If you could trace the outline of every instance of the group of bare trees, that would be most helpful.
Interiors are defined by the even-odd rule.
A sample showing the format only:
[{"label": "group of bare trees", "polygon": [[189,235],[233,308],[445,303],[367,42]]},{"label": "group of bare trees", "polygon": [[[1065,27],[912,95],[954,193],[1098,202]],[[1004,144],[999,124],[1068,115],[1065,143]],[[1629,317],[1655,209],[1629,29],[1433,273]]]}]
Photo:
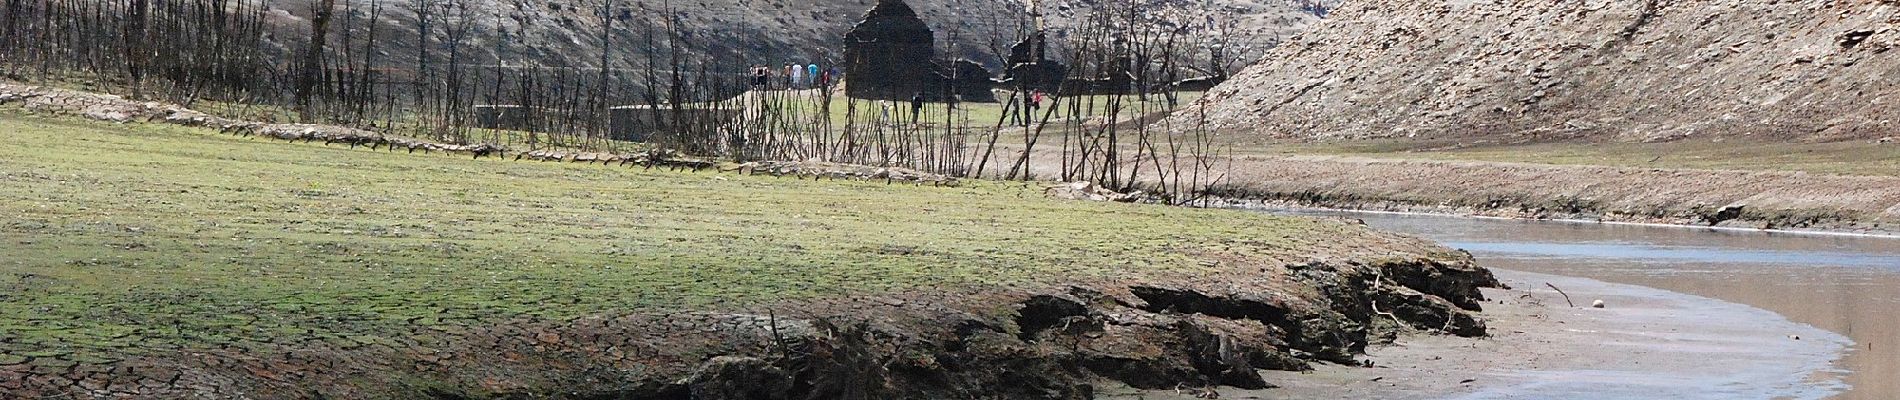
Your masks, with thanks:
[{"label": "group of bare trees", "polygon": [[[672,10],[651,10],[610,0],[594,10],[589,41],[601,51],[595,65],[553,65],[506,59],[533,45],[507,29],[507,16],[477,0],[310,0],[308,12],[287,20],[255,1],[201,0],[0,0],[0,78],[113,92],[137,98],[168,101],[232,117],[269,121],[337,124],[453,142],[488,141],[543,146],[610,147],[607,107],[640,102],[667,102],[686,94],[697,70],[721,60],[690,59]],[[507,131],[478,132],[477,105],[504,104],[531,111]]]},{"label": "group of bare trees", "polygon": [[252,3],[211,0],[161,1],[143,0],[98,1],[94,0],[0,0],[0,76],[80,84],[132,94],[136,97],[160,97],[188,104],[205,97],[237,102],[253,99],[270,90],[263,82],[280,79],[283,70],[272,65],[274,58],[263,41],[267,28],[262,12]]},{"label": "group of bare trees", "polygon": [[[996,154],[1001,130],[990,132],[971,172],[1006,179],[1055,179],[1065,181],[1089,181],[1121,192],[1145,190],[1161,201],[1184,204],[1199,200],[1203,189],[1225,180],[1220,148],[1206,130],[1205,117],[1197,106],[1182,103],[1183,81],[1208,83],[1224,80],[1245,51],[1228,37],[1233,21],[1204,9],[1175,7],[1161,1],[1121,0],[1096,3],[1057,47],[1069,65],[1066,78],[1021,133],[1019,143],[1005,143],[1007,157],[990,167],[991,154]],[[1010,100],[1007,107],[1020,108],[1023,103]]]},{"label": "group of bare trees", "polygon": [[[554,148],[607,151],[656,146],[698,155],[743,160],[814,160],[910,168],[959,176],[1096,182],[1120,190],[1150,190],[1175,203],[1220,180],[1213,141],[1178,100],[1175,84],[1189,78],[1221,79],[1236,68],[1238,50],[1230,41],[1231,20],[1153,0],[1100,1],[1050,48],[1069,65],[1067,78],[1035,109],[1025,109],[1026,88],[999,85],[1001,104],[934,102],[919,110],[904,102],[851,99],[832,87],[797,90],[762,90],[751,85],[746,55],[696,51],[674,12],[608,0],[593,11],[590,38],[600,54],[593,66],[550,66],[498,57],[526,41],[525,32],[510,31],[503,15],[470,0],[312,0],[306,17],[287,27],[254,2],[213,0],[0,0],[0,74],[9,79],[78,86],[173,102],[237,118],[335,124],[458,143],[487,142],[522,150]],[[1010,17],[1019,27],[1012,38],[991,40],[992,51],[1002,57],[1001,43],[1046,33],[1035,18]],[[1003,115],[1030,112],[1028,125],[1005,124]],[[999,106],[1004,114],[991,116],[973,109]]]}]

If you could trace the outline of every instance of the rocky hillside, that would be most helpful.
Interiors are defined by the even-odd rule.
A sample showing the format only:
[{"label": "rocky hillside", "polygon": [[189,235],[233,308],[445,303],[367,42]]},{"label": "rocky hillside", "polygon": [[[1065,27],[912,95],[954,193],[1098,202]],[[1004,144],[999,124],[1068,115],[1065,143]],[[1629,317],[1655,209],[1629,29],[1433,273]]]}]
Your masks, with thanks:
[{"label": "rocky hillside", "polygon": [[[380,6],[378,24],[382,67],[405,69],[416,63],[418,10],[433,10],[429,23],[438,64],[446,57],[447,35],[466,19],[469,32],[464,47],[478,63],[489,64],[502,59],[509,65],[593,68],[601,63],[600,49],[608,48],[610,67],[636,72],[646,69],[648,48],[667,55],[667,15],[673,15],[683,36],[679,42],[685,56],[718,56],[722,66],[730,61],[775,65],[840,60],[843,36],[876,1],[870,0],[567,0],[545,1],[501,0],[340,0],[334,30],[349,25],[357,41],[365,39],[372,7]],[[955,53],[995,67],[1001,63],[996,57],[1017,39],[1026,4],[1020,0],[910,0],[911,4],[934,30],[940,47],[955,43]],[[1163,7],[1189,7],[1233,19],[1239,41],[1257,55],[1316,20],[1339,0],[1220,0],[1207,3],[1164,0],[1143,0]],[[301,0],[261,0],[270,11],[285,50],[299,48],[307,35],[313,2]],[[1088,10],[1091,0],[1058,0],[1040,2],[1057,39]],[[602,10],[612,3],[612,41],[602,45]],[[333,32],[332,43],[346,35]]]},{"label": "rocky hillside", "polygon": [[1563,140],[1667,141],[1705,138],[1822,141],[1888,137],[1900,129],[1900,43],[1900,3],[1893,0],[1594,0],[1558,2],[1511,0],[1371,0],[1347,3],[1328,17],[1328,21],[1274,50],[1261,61],[1206,97],[1211,122],[1222,132],[1299,139],[1421,138],[1511,142]]}]

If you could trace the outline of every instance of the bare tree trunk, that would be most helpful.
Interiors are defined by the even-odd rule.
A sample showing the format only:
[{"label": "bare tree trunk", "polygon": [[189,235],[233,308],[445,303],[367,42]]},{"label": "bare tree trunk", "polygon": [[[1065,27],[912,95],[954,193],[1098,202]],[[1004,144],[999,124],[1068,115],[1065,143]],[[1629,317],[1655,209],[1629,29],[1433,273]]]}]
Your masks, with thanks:
[{"label": "bare tree trunk", "polygon": [[323,65],[323,58],[330,19],[332,18],[335,0],[320,0],[314,7],[314,14],[311,20],[311,38],[303,59],[296,90],[298,112],[301,120],[311,124],[317,120],[312,110],[313,99]]}]

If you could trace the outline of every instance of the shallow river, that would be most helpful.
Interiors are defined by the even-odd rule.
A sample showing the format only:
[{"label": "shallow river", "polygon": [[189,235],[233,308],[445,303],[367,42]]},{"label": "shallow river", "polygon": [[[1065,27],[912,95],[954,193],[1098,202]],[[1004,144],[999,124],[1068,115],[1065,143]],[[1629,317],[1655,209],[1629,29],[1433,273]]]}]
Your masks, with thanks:
[{"label": "shallow river", "polygon": [[1372,227],[1419,236],[1472,252],[1485,266],[1524,271],[1572,276],[1657,288],[1744,304],[1779,313],[1789,319],[1845,335],[1855,342],[1838,364],[1851,388],[1834,399],[1900,399],[1900,239],[1650,226],[1467,218],[1373,213],[1281,211],[1288,214],[1345,216],[1362,220]]}]

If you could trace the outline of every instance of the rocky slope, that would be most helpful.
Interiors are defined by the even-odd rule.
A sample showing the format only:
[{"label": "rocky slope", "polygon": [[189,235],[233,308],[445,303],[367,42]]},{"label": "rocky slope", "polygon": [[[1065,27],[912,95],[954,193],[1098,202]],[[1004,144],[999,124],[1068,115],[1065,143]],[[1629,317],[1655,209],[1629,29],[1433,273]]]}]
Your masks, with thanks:
[{"label": "rocky slope", "polygon": [[1770,0],[1594,0],[1563,2],[1508,0],[1371,1],[1345,3],[1323,24],[1269,53],[1263,60],[1206,97],[1212,124],[1222,132],[1299,139],[1428,138],[1513,142],[1576,139],[1634,141],[1746,138],[1769,140],[1841,140],[1885,137],[1900,129],[1893,116],[1900,112],[1900,50],[1900,2],[1885,0],[1774,1]]}]

